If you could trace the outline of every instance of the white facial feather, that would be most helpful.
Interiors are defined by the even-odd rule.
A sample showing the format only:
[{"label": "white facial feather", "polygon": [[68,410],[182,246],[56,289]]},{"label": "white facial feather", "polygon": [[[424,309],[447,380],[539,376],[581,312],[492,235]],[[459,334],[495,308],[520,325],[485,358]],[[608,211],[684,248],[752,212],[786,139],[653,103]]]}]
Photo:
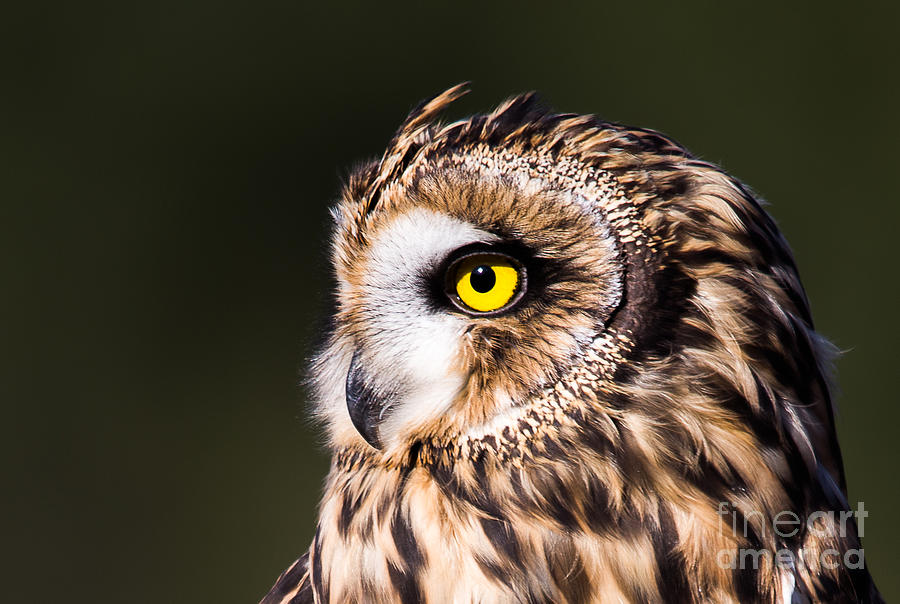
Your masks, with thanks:
[{"label": "white facial feather", "polygon": [[[458,358],[467,320],[444,309],[436,309],[429,299],[428,277],[452,251],[471,243],[496,241],[498,237],[457,219],[428,209],[416,208],[398,216],[375,232],[364,258],[363,284],[353,294],[362,303],[363,335],[358,342],[334,341],[318,363],[324,379],[319,380],[320,408],[336,432],[350,437],[353,430],[346,407],[344,383],[337,380],[345,379],[354,347],[369,379],[377,390],[398,392],[399,396],[385,412],[379,431],[385,450],[402,442],[402,434],[444,413],[464,387],[466,376],[461,372]],[[353,286],[346,282],[338,284],[342,295],[349,295]]]}]

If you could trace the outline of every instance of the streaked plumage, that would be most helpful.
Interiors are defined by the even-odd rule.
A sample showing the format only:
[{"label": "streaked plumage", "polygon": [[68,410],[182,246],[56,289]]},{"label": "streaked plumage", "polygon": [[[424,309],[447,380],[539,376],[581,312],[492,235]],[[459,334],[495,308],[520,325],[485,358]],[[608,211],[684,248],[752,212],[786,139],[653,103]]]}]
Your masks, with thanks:
[{"label": "streaked plumage", "polygon": [[[334,328],[311,371],[318,415],[327,429],[333,459],[312,547],[278,581],[263,602],[727,602],[881,601],[866,568],[844,563],[828,569],[835,556],[860,547],[854,520],[823,517],[788,538],[773,531],[785,511],[807,520],[813,512],[849,509],[827,382],[832,348],[813,331],[808,305],[789,249],[771,219],[742,184],[655,132],[606,123],[589,116],[552,114],[527,94],[508,101],[492,113],[445,125],[434,122],[439,111],[465,91],[458,86],[414,109],[381,158],[352,175],[334,212],[333,258],[337,280]],[[506,255],[519,267],[519,298],[493,314],[471,313],[453,297],[448,272],[468,249]],[[794,568],[763,556],[757,569],[729,563],[728,556],[746,550],[794,553]]]}]

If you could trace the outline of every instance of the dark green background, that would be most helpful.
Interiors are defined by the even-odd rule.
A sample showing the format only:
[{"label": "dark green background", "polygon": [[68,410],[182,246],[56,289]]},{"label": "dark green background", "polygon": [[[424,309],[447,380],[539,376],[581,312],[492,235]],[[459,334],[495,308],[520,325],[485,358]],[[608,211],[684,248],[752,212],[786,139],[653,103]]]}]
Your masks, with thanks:
[{"label": "dark green background", "polygon": [[370,2],[311,7],[297,2],[229,4],[205,2],[22,3],[0,15],[0,371],[2,487],[0,599],[9,602],[255,602],[310,540],[327,459],[305,414],[297,375],[325,308],[327,212],[342,173],[356,161],[377,155],[413,103],[464,79],[476,89],[452,114],[488,109],[507,95],[536,88],[559,110],[583,112],[664,131],[741,178],[765,197],[795,250],[820,330],[847,352],[839,363],[841,435],[852,501],[864,500],[871,514],[865,525],[866,558],[888,599],[900,596],[897,571],[897,343],[898,147],[897,10],[864,2],[787,8],[756,3],[450,4],[386,8]]}]

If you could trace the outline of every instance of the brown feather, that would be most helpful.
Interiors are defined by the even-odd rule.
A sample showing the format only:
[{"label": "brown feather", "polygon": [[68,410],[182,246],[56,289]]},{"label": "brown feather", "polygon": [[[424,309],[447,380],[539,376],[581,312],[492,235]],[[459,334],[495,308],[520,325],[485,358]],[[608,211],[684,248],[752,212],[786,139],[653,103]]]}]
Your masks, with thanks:
[{"label": "brown feather", "polygon": [[[770,217],[744,186],[659,133],[602,122],[590,116],[558,115],[540,107],[532,94],[511,99],[490,114],[446,125],[434,122],[439,111],[466,91],[458,85],[414,110],[379,161],[353,176],[335,213],[334,261],[340,286],[335,331],[316,365],[317,376],[331,375],[348,364],[347,344],[385,335],[371,332],[373,309],[366,299],[374,242],[401,217],[416,209],[458,220],[533,251],[539,292],[502,316],[470,319],[453,369],[466,376],[465,387],[444,413],[411,425],[398,445],[374,450],[333,411],[324,412],[335,453],[306,574],[287,571],[265,602],[277,602],[310,586],[316,602],[437,602],[782,601],[786,570],[764,555],[757,567],[731,568],[726,560],[750,551],[805,553],[790,575],[798,593],[812,601],[881,601],[867,570],[821,563],[829,549],[841,555],[861,548],[852,518],[842,526],[826,517],[792,537],[776,534],[773,523],[784,511],[805,519],[816,512],[849,509],[827,377],[833,350],[813,329],[808,304],[788,246]],[[336,378],[316,377],[321,399],[331,395]]]}]

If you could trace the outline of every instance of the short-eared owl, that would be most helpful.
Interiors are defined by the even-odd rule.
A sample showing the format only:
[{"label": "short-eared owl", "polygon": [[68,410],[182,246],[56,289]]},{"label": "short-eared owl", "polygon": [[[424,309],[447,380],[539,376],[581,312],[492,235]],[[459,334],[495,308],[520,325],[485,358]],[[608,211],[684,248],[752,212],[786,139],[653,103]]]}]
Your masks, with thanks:
[{"label": "short-eared owl", "polygon": [[316,409],[334,456],[310,550],[283,574],[263,602],[398,603],[766,602],[881,601],[867,570],[858,535],[863,516],[847,500],[828,382],[831,347],[813,331],[808,304],[787,243],[751,193],[734,179],[659,133],[543,109],[530,94],[511,99],[491,113],[447,124],[436,122],[437,113],[465,91],[459,85],[415,108],[381,157],[352,174],[336,207],[332,251],[337,290],[333,328],[310,370]]}]

